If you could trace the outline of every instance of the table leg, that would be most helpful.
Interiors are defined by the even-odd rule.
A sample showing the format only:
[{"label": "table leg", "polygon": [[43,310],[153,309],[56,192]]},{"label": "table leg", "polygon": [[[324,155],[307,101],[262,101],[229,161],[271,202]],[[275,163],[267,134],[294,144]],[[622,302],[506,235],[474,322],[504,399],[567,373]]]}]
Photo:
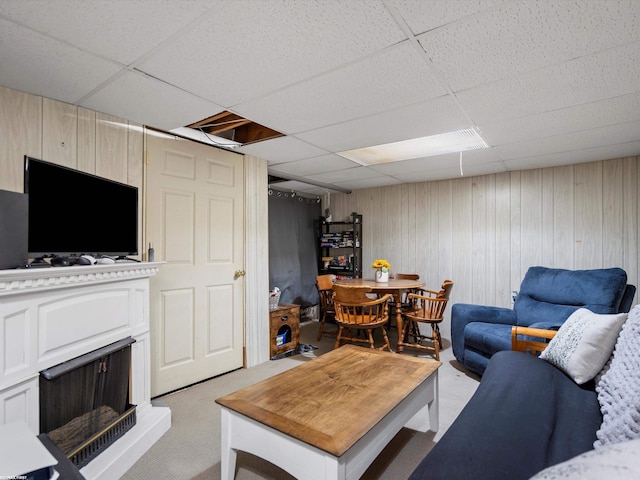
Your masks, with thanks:
[{"label": "table leg", "polygon": [[403,348],[401,335],[403,326],[402,309],[402,302],[401,304],[402,296],[401,291],[397,291],[393,293],[396,309],[396,325],[398,337],[396,349],[396,353],[403,353]]},{"label": "table leg", "polygon": [[439,428],[439,378],[438,371],[436,371],[433,376],[432,383],[433,381],[433,396],[432,401],[428,402],[429,422],[431,431],[437,432]]},{"label": "table leg", "polygon": [[234,480],[236,467],[237,451],[231,447],[230,440],[230,413],[224,408],[222,408],[221,413],[221,480]]}]

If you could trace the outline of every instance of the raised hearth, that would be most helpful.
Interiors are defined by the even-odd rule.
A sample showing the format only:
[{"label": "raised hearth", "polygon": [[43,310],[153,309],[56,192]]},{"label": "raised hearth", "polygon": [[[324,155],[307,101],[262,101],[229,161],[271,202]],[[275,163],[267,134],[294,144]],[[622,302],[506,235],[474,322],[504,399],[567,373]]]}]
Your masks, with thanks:
[{"label": "raised hearth", "polygon": [[107,449],[82,468],[81,472],[88,479],[117,479],[129,469],[170,427],[171,417],[169,408],[152,406],[150,398],[149,278],[156,274],[162,263],[121,263],[117,264],[0,271],[0,352],[0,421],[7,423],[20,419],[24,420],[35,434],[39,434],[39,376],[42,371],[130,336],[136,341],[131,346],[131,404],[136,405],[134,425]]}]

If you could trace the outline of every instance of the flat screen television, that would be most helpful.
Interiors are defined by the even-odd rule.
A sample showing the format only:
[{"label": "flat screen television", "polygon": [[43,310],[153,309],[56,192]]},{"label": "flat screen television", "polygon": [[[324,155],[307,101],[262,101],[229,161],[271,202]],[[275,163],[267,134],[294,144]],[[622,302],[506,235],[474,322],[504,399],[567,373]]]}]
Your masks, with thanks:
[{"label": "flat screen television", "polygon": [[39,258],[53,256],[103,255],[124,257],[138,254],[138,189],[128,185],[26,156],[24,160],[24,193],[28,195],[28,258]]}]

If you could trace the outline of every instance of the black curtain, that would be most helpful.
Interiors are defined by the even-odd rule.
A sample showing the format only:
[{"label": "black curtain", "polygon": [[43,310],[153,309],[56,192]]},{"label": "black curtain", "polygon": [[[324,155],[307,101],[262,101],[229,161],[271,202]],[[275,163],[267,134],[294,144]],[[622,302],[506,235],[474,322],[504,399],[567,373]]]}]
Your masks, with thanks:
[{"label": "black curtain", "polygon": [[315,284],[315,278],[318,274],[317,248],[318,242],[314,225],[321,213],[321,204],[315,199],[311,199],[297,195],[293,196],[290,192],[278,192],[274,190],[269,197],[268,209],[269,213],[269,276],[270,290],[277,286],[281,291],[280,303],[296,304],[304,308],[314,305],[318,303],[318,296]]}]

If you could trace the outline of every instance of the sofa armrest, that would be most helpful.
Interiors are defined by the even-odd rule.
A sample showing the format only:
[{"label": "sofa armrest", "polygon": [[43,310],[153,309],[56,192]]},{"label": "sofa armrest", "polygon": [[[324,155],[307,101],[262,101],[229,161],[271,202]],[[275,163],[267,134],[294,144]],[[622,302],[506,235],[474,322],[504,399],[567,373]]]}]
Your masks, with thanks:
[{"label": "sofa armrest", "polygon": [[[531,354],[537,357],[547,346],[549,341],[539,341],[543,338],[549,340],[555,336],[557,332],[556,330],[551,330],[517,326],[513,326],[511,334],[512,344],[512,350]],[[519,338],[519,336],[527,336],[528,338]],[[530,338],[531,337],[537,338],[535,340]]]},{"label": "sofa armrest", "polygon": [[474,322],[478,322],[511,325],[516,325],[516,315],[514,310],[508,308],[471,304],[457,303],[452,306],[451,315],[451,338],[454,355],[458,361],[464,364],[464,331],[467,324]]}]

